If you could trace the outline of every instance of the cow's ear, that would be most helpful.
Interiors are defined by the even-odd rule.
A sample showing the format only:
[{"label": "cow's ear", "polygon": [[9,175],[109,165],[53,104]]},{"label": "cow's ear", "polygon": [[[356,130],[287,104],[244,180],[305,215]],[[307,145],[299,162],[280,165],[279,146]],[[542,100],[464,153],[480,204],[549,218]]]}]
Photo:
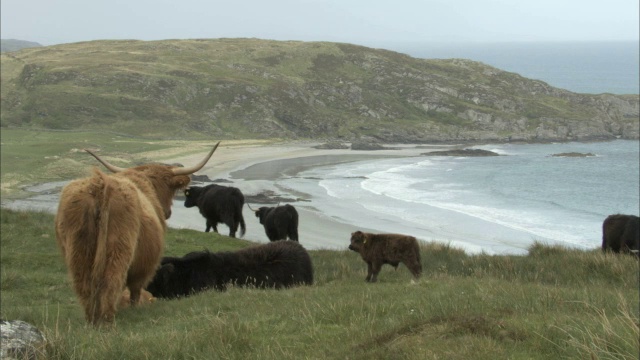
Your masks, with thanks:
[{"label": "cow's ear", "polygon": [[171,181],[171,186],[175,189],[179,189],[184,188],[189,184],[190,180],[188,177],[182,176],[174,176]]}]

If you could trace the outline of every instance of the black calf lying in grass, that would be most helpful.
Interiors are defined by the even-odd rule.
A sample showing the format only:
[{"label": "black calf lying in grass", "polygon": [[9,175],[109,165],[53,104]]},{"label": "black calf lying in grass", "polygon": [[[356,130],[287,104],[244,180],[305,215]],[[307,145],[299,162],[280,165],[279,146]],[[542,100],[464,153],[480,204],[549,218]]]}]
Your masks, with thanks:
[{"label": "black calf lying in grass", "polygon": [[203,251],[189,253],[183,257],[164,257],[161,264],[147,290],[157,298],[171,298],[184,297],[208,289],[225,290],[228,285],[253,286],[260,288],[274,288],[278,289],[303,284],[309,285],[313,283],[313,270],[310,258],[303,246],[296,242],[278,241],[267,244],[254,246],[234,252],[222,252],[214,253]]}]

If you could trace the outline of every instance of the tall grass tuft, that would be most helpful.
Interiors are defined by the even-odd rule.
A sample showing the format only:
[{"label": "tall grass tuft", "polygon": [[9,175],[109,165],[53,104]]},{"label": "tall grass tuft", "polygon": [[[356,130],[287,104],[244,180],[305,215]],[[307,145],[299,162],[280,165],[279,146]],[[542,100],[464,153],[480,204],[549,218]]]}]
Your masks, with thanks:
[{"label": "tall grass tuft", "polygon": [[[605,254],[598,250],[585,251],[541,244],[533,244],[527,255],[470,255],[450,245],[433,242],[421,244],[423,275],[416,283],[403,264],[396,270],[389,266],[383,267],[377,284],[365,283],[366,265],[357,254],[349,251],[309,250],[315,273],[315,285],[281,290],[230,287],[226,292],[207,291],[181,300],[158,300],[152,304],[119,310],[114,327],[97,329],[87,325],[71,286],[55,240],[52,215],[38,212],[20,212],[2,209],[0,213],[0,286],[0,318],[7,320],[24,320],[40,328],[48,339],[47,352],[51,359],[383,359],[553,359],[557,358],[634,359],[638,355],[639,281],[637,259],[628,255]],[[251,241],[195,231],[169,229],[165,239],[167,255],[180,256],[194,250],[231,251],[254,245]]]},{"label": "tall grass tuft", "polygon": [[634,312],[623,295],[618,293],[618,310],[608,315],[607,310],[587,305],[587,317],[575,320],[575,324],[565,329],[561,329],[567,336],[566,344],[571,349],[575,349],[582,358],[595,359],[638,359],[640,352],[640,325],[637,311],[638,303],[633,304]]}]

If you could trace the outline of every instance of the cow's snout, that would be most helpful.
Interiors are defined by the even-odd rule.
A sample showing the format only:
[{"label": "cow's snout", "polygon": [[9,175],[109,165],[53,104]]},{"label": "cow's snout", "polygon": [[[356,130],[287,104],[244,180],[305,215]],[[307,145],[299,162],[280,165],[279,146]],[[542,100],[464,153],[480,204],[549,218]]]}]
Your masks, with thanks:
[{"label": "cow's snout", "polygon": [[356,251],[359,251],[352,246],[354,245],[349,245],[348,248],[350,250],[358,252]]}]

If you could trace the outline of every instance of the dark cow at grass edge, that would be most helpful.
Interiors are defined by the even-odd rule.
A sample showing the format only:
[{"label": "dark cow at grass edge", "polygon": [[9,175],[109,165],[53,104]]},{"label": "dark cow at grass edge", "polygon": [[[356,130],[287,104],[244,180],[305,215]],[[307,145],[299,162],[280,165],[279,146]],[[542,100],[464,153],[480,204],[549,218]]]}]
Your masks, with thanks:
[{"label": "dark cow at grass edge", "polygon": [[295,242],[278,241],[271,243],[249,247],[235,252],[224,252],[212,253],[208,251],[192,252],[180,258],[176,257],[165,257],[147,289],[154,296],[160,298],[172,298],[185,297],[205,290],[212,289],[223,291],[230,285],[280,289],[303,284],[309,285],[313,284],[313,270],[311,260],[303,246]]},{"label": "dark cow at grass edge", "polygon": [[607,217],[603,223],[602,251],[607,251],[609,250],[617,253],[621,252],[626,253],[634,253],[638,256],[638,250],[640,250],[640,217],[632,215],[615,214]]},{"label": "dark cow at grass edge", "polygon": [[368,271],[366,279],[367,282],[375,282],[383,264],[387,264],[392,265],[396,269],[400,262],[405,265],[416,279],[421,275],[422,269],[419,246],[415,237],[398,234],[374,234],[357,231],[351,234],[349,249],[359,253],[368,266]]},{"label": "dark cow at grass edge", "polygon": [[255,214],[259,219],[260,223],[264,226],[265,232],[270,241],[287,240],[287,238],[294,241],[298,241],[298,214],[296,209],[292,205],[286,204],[286,205],[274,207],[261,207],[257,210],[254,210]]},{"label": "dark cow at grass edge", "polygon": [[246,227],[242,212],[242,208],[244,205],[244,196],[238,188],[212,184],[204,187],[193,186],[184,190],[185,200],[184,206],[188,208],[197,206],[201,214],[206,220],[206,227],[205,232],[209,232],[211,228],[217,233],[217,223],[223,223],[230,228],[229,237],[236,237],[236,232],[240,226],[240,238],[246,233]]}]

